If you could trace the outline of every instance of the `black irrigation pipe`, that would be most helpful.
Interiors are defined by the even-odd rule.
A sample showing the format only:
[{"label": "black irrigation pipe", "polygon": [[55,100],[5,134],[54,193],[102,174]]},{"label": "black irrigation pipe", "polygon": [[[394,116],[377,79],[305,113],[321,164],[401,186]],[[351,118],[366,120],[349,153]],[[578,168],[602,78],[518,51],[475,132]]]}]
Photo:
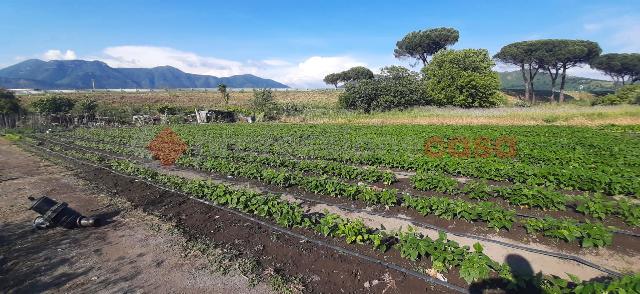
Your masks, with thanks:
[{"label": "black irrigation pipe", "polygon": [[103,169],[115,174],[125,177],[134,179],[163,190],[179,194],[194,200],[210,205],[219,209],[239,216],[274,230],[303,240],[312,243],[332,249],[340,253],[362,259],[366,261],[384,266],[414,277],[421,279],[427,282],[448,288],[457,292],[466,294],[470,293],[468,289],[428,276],[416,271],[402,267],[398,265],[361,254],[351,250],[337,246],[329,244],[323,241],[310,238],[303,235],[284,228],[273,225],[255,218],[244,213],[220,206],[208,201],[193,197],[182,192],[167,188],[142,178],[128,175],[112,170],[108,168],[75,158],[66,155],[37,145],[27,144],[33,147],[36,147],[49,152],[78,162],[87,165]]},{"label": "black irrigation pipe", "polygon": [[[433,230],[440,231],[453,235],[466,238],[474,239],[485,242],[497,244],[504,247],[517,249],[537,254],[573,261],[595,269],[615,277],[623,276],[620,273],[602,266],[596,264],[577,256],[539,249],[510,243],[483,237],[472,234],[455,232],[427,223],[418,221],[405,217],[389,216],[381,212],[375,212],[333,203],[321,200],[308,198],[303,196],[295,195],[291,195],[295,198],[311,202],[321,203],[327,205],[333,206],[344,210],[363,213],[382,217],[391,218],[407,221],[417,226],[425,227]],[[77,148],[89,152],[120,159],[132,160],[140,164],[139,160],[111,155],[97,151],[88,150],[79,146],[71,146],[64,143],[60,143],[68,147]],[[522,215],[526,217],[537,218],[534,216]],[[266,192],[275,193],[266,189]]]},{"label": "black irrigation pipe", "polygon": [[494,243],[509,248],[513,248],[534,253],[573,261],[595,269],[613,276],[618,277],[622,276],[620,273],[596,264],[579,257],[571,255],[549,251],[529,247],[496,240],[483,237],[472,234],[455,232],[430,224],[410,219],[405,217],[389,216],[381,212],[374,212],[356,208],[349,207],[338,204],[334,204],[327,202],[308,198],[300,196],[294,196],[294,197],[305,200],[333,206],[342,209],[351,211],[364,213],[377,216],[389,218],[389,217],[402,220],[407,221],[415,225],[425,227],[434,230],[444,232],[448,234],[477,240],[490,243]]}]

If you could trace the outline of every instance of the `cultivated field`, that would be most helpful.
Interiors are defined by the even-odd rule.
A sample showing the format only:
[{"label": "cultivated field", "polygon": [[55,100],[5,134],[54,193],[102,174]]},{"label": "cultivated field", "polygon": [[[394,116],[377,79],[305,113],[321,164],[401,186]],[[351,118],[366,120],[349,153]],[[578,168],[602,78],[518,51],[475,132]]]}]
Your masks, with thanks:
[{"label": "cultivated field", "polygon": [[[133,202],[151,209],[184,205],[186,197],[204,201],[178,213],[187,228],[217,231],[223,228],[237,237],[233,244],[239,248],[262,246],[261,264],[277,264],[286,275],[303,275],[317,277],[306,282],[307,290],[332,293],[373,287],[372,280],[386,269],[388,276],[376,280],[388,288],[393,287],[400,293],[424,292],[425,288],[454,292],[498,288],[529,292],[548,291],[570,291],[576,287],[591,289],[602,287],[622,288],[631,278],[609,280],[640,270],[637,260],[640,255],[640,129],[636,126],[571,127],[551,126],[439,126],[401,125],[379,126],[332,124],[273,124],[175,125],[172,132],[159,127],[112,129],[85,129],[33,136],[26,140],[25,146],[35,151],[63,158],[71,164],[92,164],[184,194],[149,195],[132,198]],[[224,226],[217,213],[203,217],[200,209],[212,205],[248,218],[242,229]],[[446,144],[428,151],[444,153],[440,158],[425,155],[425,141],[433,136],[444,138],[468,138],[469,146],[458,144],[448,151]],[[153,139],[167,142],[153,148],[163,158],[182,148],[186,149],[172,167],[159,165],[147,147]],[[289,237],[280,245],[264,236],[266,225]],[[497,150],[486,145],[474,145],[479,140],[490,145],[504,136],[515,139],[511,146],[502,144]],[[306,251],[300,253],[299,243],[292,236],[304,239]],[[355,273],[340,257],[360,266]],[[117,184],[124,188],[144,183],[131,181]],[[216,238],[228,243],[233,236],[217,234]],[[94,180],[113,179],[102,172]]]}]

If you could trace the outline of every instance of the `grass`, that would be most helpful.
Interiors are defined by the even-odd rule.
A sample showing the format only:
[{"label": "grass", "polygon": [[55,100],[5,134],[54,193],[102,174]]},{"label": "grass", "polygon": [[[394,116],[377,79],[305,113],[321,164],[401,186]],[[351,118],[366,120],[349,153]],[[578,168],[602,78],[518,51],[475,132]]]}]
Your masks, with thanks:
[{"label": "grass", "polygon": [[448,107],[441,108],[435,107],[418,107],[402,111],[398,110],[368,114],[335,109],[318,109],[307,111],[302,115],[285,118],[286,122],[325,123],[381,124],[427,124],[450,125],[580,125],[590,126],[612,124],[621,125],[640,125],[640,106],[630,105],[606,106],[584,106],[572,104],[542,104],[531,107],[504,107],[484,109],[467,109]]}]

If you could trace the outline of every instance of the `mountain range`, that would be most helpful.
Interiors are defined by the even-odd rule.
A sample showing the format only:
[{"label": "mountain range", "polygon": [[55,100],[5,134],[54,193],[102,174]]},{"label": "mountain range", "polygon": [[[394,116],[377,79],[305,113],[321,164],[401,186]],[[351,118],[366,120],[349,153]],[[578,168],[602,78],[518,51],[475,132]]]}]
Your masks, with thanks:
[{"label": "mountain range", "polygon": [[144,89],[179,88],[214,88],[223,83],[230,88],[288,88],[288,86],[270,79],[265,79],[249,74],[220,77],[186,73],[176,68],[169,66],[162,66],[151,68],[114,68],[101,61],[69,60],[60,60],[44,61],[37,59],[30,59],[0,70],[0,87],[14,89],[92,89],[95,83],[95,89],[131,89],[135,88]]},{"label": "mountain range", "polygon": [[[133,89],[214,88],[220,84],[224,84],[231,88],[288,88],[288,86],[273,80],[261,78],[250,74],[238,75],[227,77],[219,77],[186,73],[176,68],[169,66],[162,66],[151,68],[114,68],[101,61],[69,60],[60,60],[44,61],[37,59],[30,59],[0,70],[0,87],[12,89],[92,89],[95,83],[95,89]],[[565,90],[578,90],[594,92],[609,91],[614,90],[613,82],[580,77],[567,76]],[[501,86],[503,90],[520,90],[524,88],[520,71],[500,72]],[[534,80],[534,89],[539,90],[551,90],[551,85],[548,73],[540,72]]]}]

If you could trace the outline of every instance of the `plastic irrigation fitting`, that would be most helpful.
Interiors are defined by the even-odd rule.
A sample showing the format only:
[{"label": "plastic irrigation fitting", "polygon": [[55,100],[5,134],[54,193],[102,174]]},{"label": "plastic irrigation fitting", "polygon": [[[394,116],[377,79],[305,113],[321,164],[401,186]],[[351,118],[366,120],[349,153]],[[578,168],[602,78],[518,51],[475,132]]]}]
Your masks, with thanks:
[{"label": "plastic irrigation fitting", "polygon": [[40,214],[33,222],[34,227],[38,229],[46,229],[58,225],[68,229],[72,229],[82,227],[92,227],[98,225],[98,219],[91,217],[86,217],[69,207],[67,203],[63,202],[59,202],[46,196],[42,196],[39,198],[27,197],[32,203],[30,209]]}]

